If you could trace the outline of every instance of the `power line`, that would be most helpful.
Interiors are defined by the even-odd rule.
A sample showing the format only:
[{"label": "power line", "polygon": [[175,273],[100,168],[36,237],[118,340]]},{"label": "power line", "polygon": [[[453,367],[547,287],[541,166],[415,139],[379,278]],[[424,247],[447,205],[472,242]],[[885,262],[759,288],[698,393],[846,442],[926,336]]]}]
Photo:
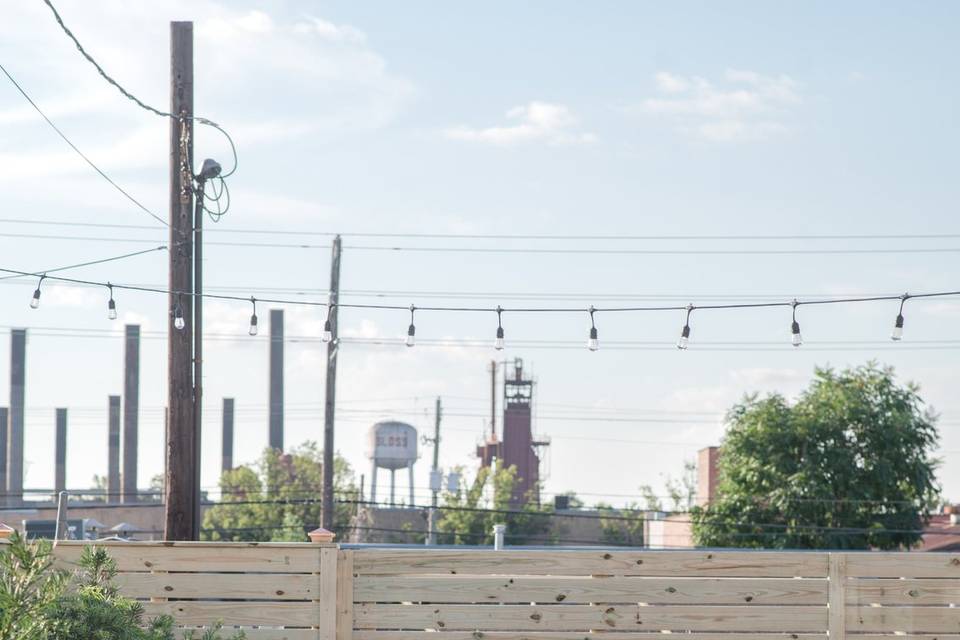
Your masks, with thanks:
[{"label": "power line", "polygon": [[478,253],[531,255],[532,254],[548,254],[563,255],[570,254],[593,255],[654,255],[658,256],[671,255],[779,255],[904,254],[944,254],[960,252],[960,247],[934,248],[882,248],[860,249],[843,248],[839,249],[776,249],[764,250],[736,249],[732,250],[690,249],[624,249],[580,248],[525,248],[503,247],[401,246],[344,245],[344,249],[366,251],[430,253]]},{"label": "power line", "polygon": [[104,179],[132,203],[141,210],[164,226],[168,226],[167,222],[161,218],[135,198],[112,179],[71,141],[66,135],[40,108],[1,63],[0,69],[12,84],[47,123],[80,157]]},{"label": "power line", "polygon": [[[166,250],[167,246],[163,245],[152,249],[148,249],[112,257],[95,260],[39,271],[35,272],[29,275],[36,276],[100,264],[121,260],[159,251]],[[23,277],[19,275],[9,275],[0,277],[0,281],[9,279]]]},{"label": "power line", "polygon": [[[86,60],[95,67],[102,78],[115,88],[125,97],[133,102],[141,108],[156,115],[177,120],[181,119],[180,115],[160,110],[145,103],[128,91],[107,73],[95,59],[87,52],[73,33],[66,25],[58,12],[50,0],[44,0],[45,4],[49,7],[62,31],[72,40],[77,49]],[[231,175],[236,171],[238,164],[238,159],[234,142],[227,132],[218,124],[208,119],[196,116],[189,116],[188,119],[214,128],[223,134],[229,142],[233,155],[234,165],[231,170],[218,176],[221,180]],[[168,224],[161,220],[165,226]]]}]

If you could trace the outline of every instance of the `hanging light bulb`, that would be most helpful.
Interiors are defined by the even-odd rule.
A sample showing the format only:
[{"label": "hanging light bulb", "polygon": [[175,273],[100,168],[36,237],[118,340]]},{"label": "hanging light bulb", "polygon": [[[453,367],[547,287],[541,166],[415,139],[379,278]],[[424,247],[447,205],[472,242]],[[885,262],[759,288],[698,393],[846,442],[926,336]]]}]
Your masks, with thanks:
[{"label": "hanging light bulb", "polygon": [[494,348],[499,351],[504,349],[505,344],[504,337],[504,330],[502,326],[501,316],[502,312],[502,308],[498,305],[497,309],[498,321],[498,327],[496,331],[496,336],[494,344]]},{"label": "hanging light bulb", "polygon": [[112,286],[109,282],[107,285],[109,290],[108,311],[108,320],[117,320],[117,315],[116,304],[113,295],[113,290]]},{"label": "hanging light bulb", "polygon": [[594,320],[595,309],[592,305],[589,309],[591,324],[587,346],[590,351],[597,351],[599,347],[598,338],[598,332]]},{"label": "hanging light bulb", "polygon": [[903,312],[903,307],[906,300],[910,297],[906,292],[901,298],[901,302],[899,311],[895,321],[895,325],[890,337],[894,341],[898,341],[902,340],[903,334],[904,319]]},{"label": "hanging light bulb", "polygon": [[682,329],[681,336],[677,344],[677,348],[681,350],[686,350],[688,347],[690,332],[690,326],[689,322],[691,313],[694,307],[691,303],[687,307],[687,314],[685,323]]},{"label": "hanging light bulb", "polygon": [[183,311],[181,303],[181,295],[178,293],[178,298],[173,310],[173,325],[176,330],[183,330],[185,327],[185,321],[183,315]]},{"label": "hanging light bulb", "polygon": [[793,318],[791,327],[792,337],[792,344],[795,348],[801,346],[803,342],[802,336],[800,330],[800,326],[796,318],[796,309],[800,304],[796,299],[792,302]]},{"label": "hanging light bulb", "polygon": [[406,338],[405,343],[407,347],[413,347],[415,344],[415,335],[416,331],[414,323],[414,318],[415,306],[411,304],[410,309],[411,319]]},{"label": "hanging light bulb", "polygon": [[36,288],[30,303],[30,309],[36,309],[40,306],[41,287],[42,283],[46,276],[45,273],[39,280]]},{"label": "hanging light bulb", "polygon": [[258,320],[256,312],[256,302],[255,298],[251,296],[250,300],[253,306],[252,314],[250,320],[249,328],[248,332],[250,336],[256,336],[258,332]]},{"label": "hanging light bulb", "polygon": [[332,326],[330,318],[331,312],[331,307],[332,306],[328,305],[328,313],[327,318],[324,325],[324,330],[322,334],[322,342],[327,343],[331,342],[333,338],[332,330]]}]

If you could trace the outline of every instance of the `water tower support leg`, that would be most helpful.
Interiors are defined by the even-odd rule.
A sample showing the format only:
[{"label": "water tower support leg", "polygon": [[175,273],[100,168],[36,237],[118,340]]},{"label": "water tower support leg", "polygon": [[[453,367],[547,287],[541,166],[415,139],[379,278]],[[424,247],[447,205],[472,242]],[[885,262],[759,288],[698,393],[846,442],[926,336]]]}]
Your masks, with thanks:
[{"label": "water tower support leg", "polygon": [[409,500],[409,507],[412,508],[415,506],[414,491],[414,468],[412,462],[408,467]]},{"label": "water tower support leg", "polygon": [[395,506],[395,469],[390,469],[390,506],[393,507]]},{"label": "water tower support leg", "polygon": [[372,463],[371,476],[371,488],[370,501],[374,507],[377,499],[376,493],[377,485],[377,463],[375,458]]}]

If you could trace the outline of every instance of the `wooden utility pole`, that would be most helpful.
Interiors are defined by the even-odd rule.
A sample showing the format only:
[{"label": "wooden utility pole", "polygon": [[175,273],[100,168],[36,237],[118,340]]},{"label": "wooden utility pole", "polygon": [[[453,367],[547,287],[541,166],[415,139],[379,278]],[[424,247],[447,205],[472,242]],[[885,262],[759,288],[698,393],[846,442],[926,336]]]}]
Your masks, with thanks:
[{"label": "wooden utility pole", "polygon": [[334,493],[334,426],[337,358],[339,345],[337,324],[341,254],[341,238],[338,234],[333,240],[329,298],[328,317],[330,323],[331,339],[328,343],[325,400],[323,487],[321,519],[321,527],[333,531],[335,510]]},{"label": "wooden utility pole", "polygon": [[178,117],[171,118],[170,139],[170,243],[168,343],[168,399],[165,480],[165,540],[191,540],[198,528],[195,502],[199,499],[194,467],[200,463],[196,452],[192,369],[193,345],[192,245],[193,185],[192,167],[193,63],[193,24],[189,22],[171,22],[171,113]]},{"label": "wooden utility pole", "polygon": [[435,429],[434,436],[432,440],[433,448],[433,456],[431,472],[431,488],[432,492],[431,507],[428,516],[428,534],[426,542],[427,545],[436,545],[437,521],[436,514],[438,503],[438,495],[442,484],[442,480],[439,468],[439,456],[440,430],[442,411],[441,398],[437,396],[435,407]]}]

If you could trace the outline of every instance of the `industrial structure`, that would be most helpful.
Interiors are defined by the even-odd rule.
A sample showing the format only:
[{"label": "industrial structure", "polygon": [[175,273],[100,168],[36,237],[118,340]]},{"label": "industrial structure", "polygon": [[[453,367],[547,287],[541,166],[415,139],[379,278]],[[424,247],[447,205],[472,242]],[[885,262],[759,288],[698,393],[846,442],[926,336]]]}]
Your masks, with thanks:
[{"label": "industrial structure", "polygon": [[[517,480],[510,503],[515,506],[530,502],[540,503],[539,493],[541,476],[540,468],[543,449],[550,444],[548,439],[534,437],[532,424],[533,410],[534,379],[524,376],[523,361],[517,357],[512,363],[504,363],[502,430],[503,440],[498,439],[496,431],[497,362],[491,363],[491,429],[483,444],[477,447],[477,455],[480,459],[481,467],[517,468]],[[507,370],[509,364],[513,364],[513,372]]]},{"label": "industrial structure", "polygon": [[383,421],[375,424],[370,428],[368,455],[372,463],[371,480],[371,502],[376,502],[377,488],[377,472],[380,467],[390,470],[390,494],[389,503],[392,507],[396,504],[395,487],[395,474],[398,469],[408,468],[409,496],[409,505],[414,505],[414,464],[418,456],[418,436],[416,428],[406,423],[394,421]]}]

